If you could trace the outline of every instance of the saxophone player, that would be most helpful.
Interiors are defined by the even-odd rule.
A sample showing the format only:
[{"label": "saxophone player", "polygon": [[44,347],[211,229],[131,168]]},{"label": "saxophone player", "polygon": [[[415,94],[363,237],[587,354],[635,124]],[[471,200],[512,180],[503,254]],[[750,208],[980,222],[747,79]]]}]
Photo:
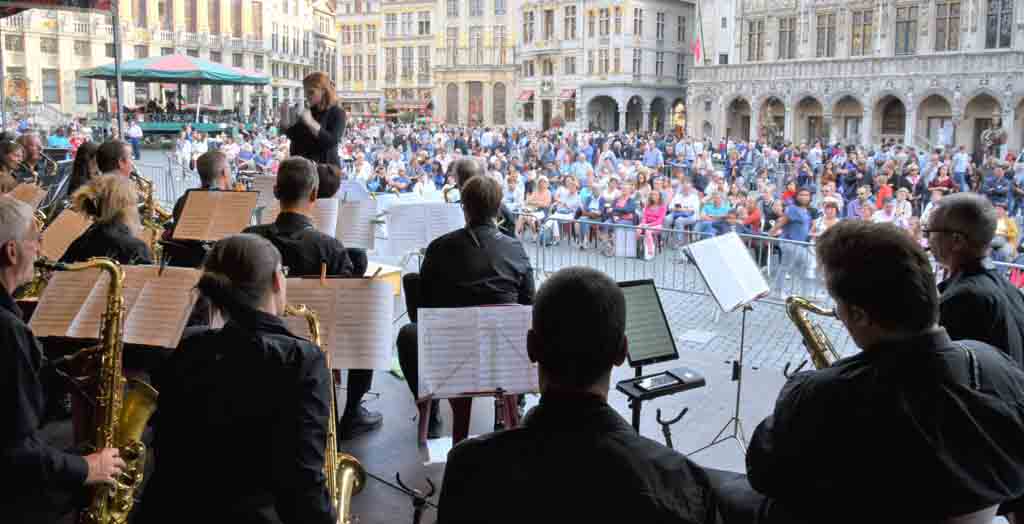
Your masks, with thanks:
[{"label": "saxophone player", "polygon": [[[28,132],[21,135],[17,138],[17,143],[21,145],[24,151],[24,158],[21,164],[15,172],[15,178],[20,182],[24,182],[35,183],[48,176],[47,161],[43,155],[43,146],[40,136],[35,132]],[[43,180],[48,184],[49,180]]]},{"label": "saxophone player", "polygon": [[0,388],[5,396],[0,413],[4,423],[0,432],[0,481],[5,487],[0,493],[0,514],[5,522],[45,523],[54,522],[71,509],[76,499],[84,493],[83,486],[111,482],[121,473],[124,463],[116,449],[107,449],[85,456],[65,452],[49,445],[39,434],[39,429],[45,422],[42,371],[47,365],[40,344],[22,318],[21,313],[10,292],[33,279],[33,266],[39,250],[39,234],[35,227],[32,208],[8,196],[0,195],[0,318],[0,347],[4,348],[0,371]]},{"label": "saxophone player", "polygon": [[104,175],[115,174],[126,177],[130,177],[134,167],[132,159],[132,150],[131,145],[120,140],[114,139],[102,143],[99,147],[96,154],[96,160],[100,173]]},{"label": "saxophone player", "polygon": [[223,328],[187,333],[168,362],[154,374],[154,385],[160,393],[159,409],[154,422],[153,445],[157,466],[145,490],[137,521],[144,524],[196,522],[196,508],[202,508],[200,522],[283,524],[333,524],[336,520],[323,473],[332,380],[320,348],[290,332],[281,316],[287,303],[286,274],[279,251],[268,241],[256,235],[238,234],[221,240],[211,249],[196,287],[225,321]]},{"label": "saxophone player", "polygon": [[977,522],[990,522],[999,505],[1010,511],[1024,494],[1024,372],[995,347],[973,340],[953,341],[939,322],[939,298],[929,257],[911,237],[893,225],[852,221],[836,223],[817,239],[816,252],[836,314],[862,352],[835,362],[830,367],[796,374],[785,384],[772,413],[756,429],[747,452],[747,476],[723,482],[717,473],[719,497],[724,500],[726,523],[749,522],[760,513],[760,522],[947,522],[953,518],[975,517]]}]

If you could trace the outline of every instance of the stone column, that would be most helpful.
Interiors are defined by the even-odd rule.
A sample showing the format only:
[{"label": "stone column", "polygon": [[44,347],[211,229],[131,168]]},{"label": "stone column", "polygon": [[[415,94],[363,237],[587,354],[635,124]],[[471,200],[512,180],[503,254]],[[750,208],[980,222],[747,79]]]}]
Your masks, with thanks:
[{"label": "stone column", "polygon": [[[750,127],[749,132],[749,140],[756,142],[760,136],[760,125],[759,120],[760,114],[760,106],[756,106],[751,105]],[[738,133],[739,129],[735,129],[733,133]],[[723,127],[723,132],[724,134],[725,127]]]},{"label": "stone column", "polygon": [[1001,118],[1002,128],[1007,131],[1007,142],[1001,148],[999,153],[1001,158],[1005,158],[1008,149],[1014,149],[1019,148],[1020,130],[1016,128],[1016,108],[1010,105],[1006,105],[1002,113]]},{"label": "stone column", "polygon": [[916,106],[911,102],[912,107],[907,109],[905,116],[905,125],[904,144],[907,146],[915,146],[915,139],[917,120],[917,113]]},{"label": "stone column", "polygon": [[624,110],[619,110],[619,119],[618,132],[626,132],[626,118],[627,112]]},{"label": "stone column", "polygon": [[839,123],[839,119],[834,118],[832,113],[824,113],[822,116],[822,125],[829,128],[828,139],[829,143],[834,143],[838,141],[839,134],[837,128],[837,123]]},{"label": "stone column", "polygon": [[642,113],[642,117],[639,127],[641,131],[648,130],[648,131],[652,129],[653,122],[651,120],[652,113],[648,110],[644,110]]},{"label": "stone column", "polygon": [[488,126],[494,125],[493,116],[493,82],[487,82],[482,84],[481,125]]},{"label": "stone column", "polygon": [[795,134],[794,135],[795,121],[795,109],[787,106],[785,109],[783,137],[788,141],[793,141]]},{"label": "stone column", "polygon": [[865,107],[863,110],[863,114],[860,129],[860,139],[861,145],[868,146],[872,146],[873,130],[873,116],[871,108]]},{"label": "stone column", "polygon": [[[468,109],[469,101],[469,89],[468,82],[459,82],[458,85],[459,94],[458,103],[458,123],[461,125],[468,123],[469,115]],[[535,108],[534,115],[535,121],[538,117],[538,111],[536,110],[537,102],[536,96],[534,99]]]}]

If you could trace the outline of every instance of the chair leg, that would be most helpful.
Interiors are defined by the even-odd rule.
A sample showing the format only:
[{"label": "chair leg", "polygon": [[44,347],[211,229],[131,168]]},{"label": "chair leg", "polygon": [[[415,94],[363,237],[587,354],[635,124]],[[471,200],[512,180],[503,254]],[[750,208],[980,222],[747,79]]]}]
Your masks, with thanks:
[{"label": "chair leg", "polygon": [[428,398],[427,400],[417,400],[418,416],[418,442],[421,446],[425,444],[427,440],[429,421],[431,414],[431,402]]},{"label": "chair leg", "polygon": [[453,446],[468,437],[471,416],[472,400],[471,396],[463,398],[453,398],[449,400],[453,413]]}]

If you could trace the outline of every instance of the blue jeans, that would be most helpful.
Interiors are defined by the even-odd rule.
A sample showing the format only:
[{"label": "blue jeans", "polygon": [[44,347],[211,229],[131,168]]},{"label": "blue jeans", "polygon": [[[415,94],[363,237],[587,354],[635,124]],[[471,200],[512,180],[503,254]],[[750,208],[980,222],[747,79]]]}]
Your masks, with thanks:
[{"label": "blue jeans", "polygon": [[965,192],[969,190],[969,187],[966,178],[966,172],[960,171],[962,172],[954,172],[953,175],[954,180],[959,186],[961,191]]},{"label": "blue jeans", "polygon": [[140,143],[140,138],[130,138],[129,141],[131,145],[133,153],[133,159],[137,160],[141,160]]},{"label": "blue jeans", "polygon": [[789,274],[793,283],[791,288],[792,294],[800,294],[804,292],[805,283],[810,261],[810,247],[781,240],[780,245],[781,252],[780,265],[777,270],[772,288],[772,292],[782,295],[785,287],[785,276]]}]

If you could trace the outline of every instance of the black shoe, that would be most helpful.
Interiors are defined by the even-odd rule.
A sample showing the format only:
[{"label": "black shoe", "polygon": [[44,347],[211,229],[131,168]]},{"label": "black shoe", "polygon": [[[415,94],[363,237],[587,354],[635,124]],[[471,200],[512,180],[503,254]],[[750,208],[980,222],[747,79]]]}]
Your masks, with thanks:
[{"label": "black shoe", "polygon": [[442,437],[443,426],[443,422],[437,409],[431,411],[430,417],[428,421],[428,426],[427,435],[428,439],[436,439]]},{"label": "black shoe", "polygon": [[383,418],[380,413],[370,411],[360,405],[355,411],[355,415],[350,415],[348,411],[342,417],[338,425],[338,435],[341,440],[348,440],[368,432],[381,426]]}]

